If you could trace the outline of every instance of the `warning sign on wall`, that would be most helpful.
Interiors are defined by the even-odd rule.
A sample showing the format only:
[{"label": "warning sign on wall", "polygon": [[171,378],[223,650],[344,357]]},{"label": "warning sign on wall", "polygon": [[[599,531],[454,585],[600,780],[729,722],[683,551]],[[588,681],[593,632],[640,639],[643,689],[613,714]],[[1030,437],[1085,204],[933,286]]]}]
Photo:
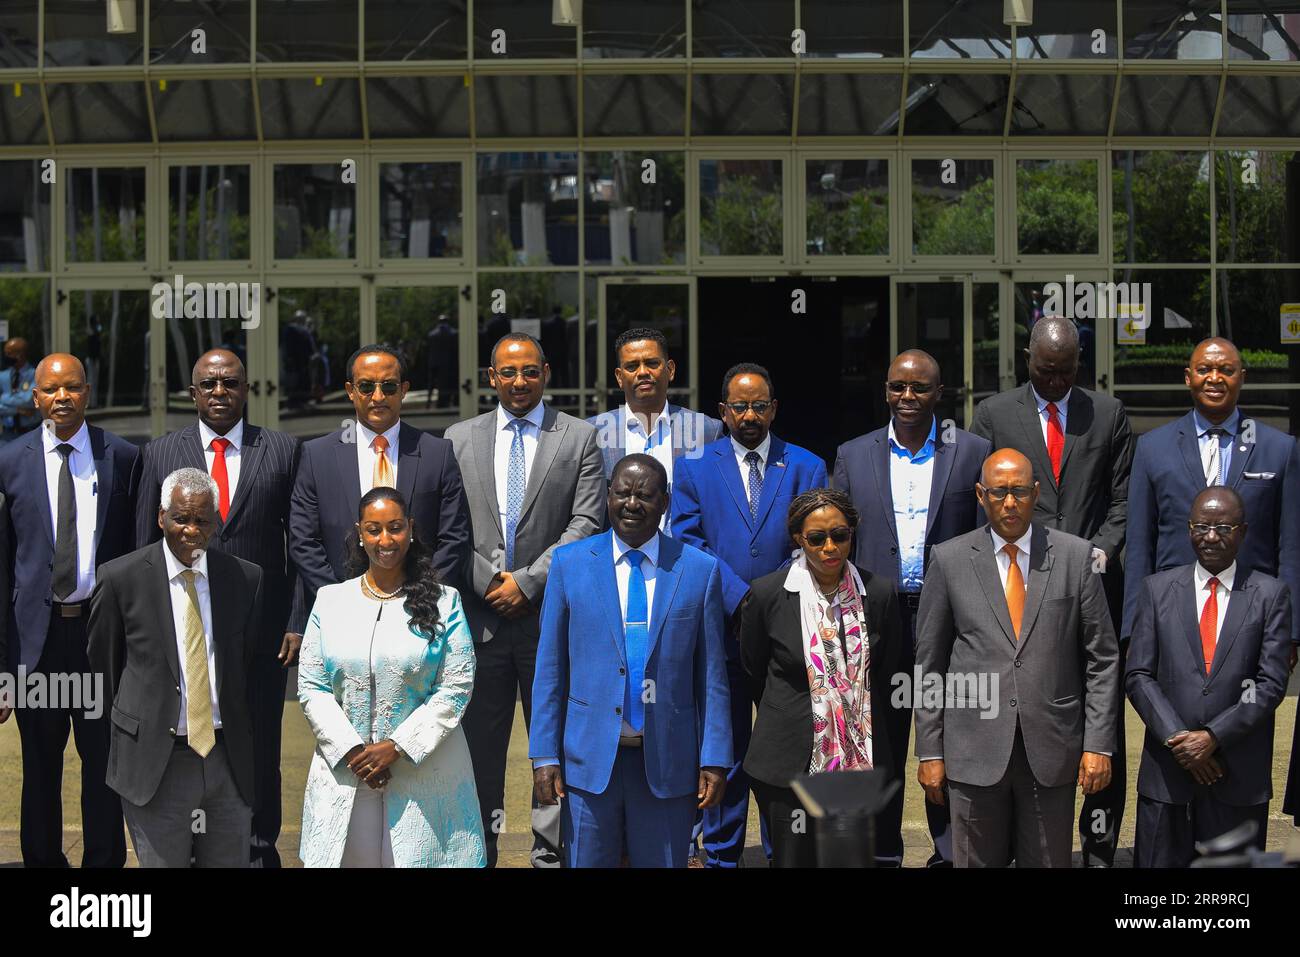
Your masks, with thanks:
[{"label": "warning sign on wall", "polygon": [[1281,344],[1300,344],[1300,303],[1283,303],[1280,308]]}]

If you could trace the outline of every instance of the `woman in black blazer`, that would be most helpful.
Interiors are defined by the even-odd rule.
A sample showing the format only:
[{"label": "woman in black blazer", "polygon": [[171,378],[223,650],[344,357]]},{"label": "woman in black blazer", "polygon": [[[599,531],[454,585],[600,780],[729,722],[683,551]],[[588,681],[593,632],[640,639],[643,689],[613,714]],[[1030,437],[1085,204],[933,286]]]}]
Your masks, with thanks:
[{"label": "woman in black blazer", "polygon": [[885,719],[903,637],[893,583],[849,563],[858,514],[845,492],[815,488],[792,501],[786,525],[798,549],[792,564],[754,581],[741,607],[740,644],[742,664],[758,713],[744,764],[770,837],[773,867],[809,867],[817,864],[808,815],[789,785],[800,774],[876,768],[892,776]]}]

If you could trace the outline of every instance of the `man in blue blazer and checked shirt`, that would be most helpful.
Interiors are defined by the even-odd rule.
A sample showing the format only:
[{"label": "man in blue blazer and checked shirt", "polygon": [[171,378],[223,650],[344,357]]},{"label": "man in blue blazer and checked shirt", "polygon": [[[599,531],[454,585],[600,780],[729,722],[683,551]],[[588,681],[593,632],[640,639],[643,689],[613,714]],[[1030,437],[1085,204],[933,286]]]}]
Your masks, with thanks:
[{"label": "man in blue blazer and checked shirt", "polygon": [[562,837],[568,867],[617,867],[625,855],[632,867],[686,867],[691,830],[697,809],[714,807],[721,798],[732,761],[729,699],[722,643],[723,621],[722,580],[717,560],[660,533],[658,524],[669,503],[664,465],[647,454],[632,454],[617,463],[606,502],[611,530],[555,549],[543,601],[534,680],[530,756],[534,763],[534,789],[539,805],[553,805],[562,798]]}]

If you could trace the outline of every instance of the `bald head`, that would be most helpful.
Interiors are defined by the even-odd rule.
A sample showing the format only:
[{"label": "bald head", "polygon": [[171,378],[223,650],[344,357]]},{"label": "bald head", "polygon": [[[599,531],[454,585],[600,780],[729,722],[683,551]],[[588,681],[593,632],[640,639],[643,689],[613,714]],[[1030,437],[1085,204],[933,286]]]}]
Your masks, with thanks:
[{"label": "bald head", "polygon": [[1208,353],[1221,353],[1230,357],[1240,364],[1242,360],[1239,350],[1231,340],[1221,337],[1209,337],[1202,340],[1194,347],[1191,361],[1194,363]]},{"label": "bald head", "polygon": [[1029,345],[1031,352],[1036,349],[1044,349],[1052,351],[1077,351],[1079,347],[1079,339],[1077,327],[1073,321],[1059,316],[1047,316],[1037,321],[1031,330]]},{"label": "bald head", "polygon": [[36,376],[38,383],[44,371],[48,372],[52,370],[73,370],[85,381],[85,370],[83,365],[77,357],[66,353],[51,353],[42,359],[36,370]]},{"label": "bald head", "polygon": [[981,473],[981,481],[988,488],[1000,485],[1029,485],[1033,483],[1032,465],[1022,453],[1012,448],[1004,448],[991,453],[984,462]]},{"label": "bald head", "polygon": [[246,377],[246,371],[241,359],[233,352],[227,349],[219,348],[210,350],[199,357],[192,370],[192,380],[196,385],[206,375],[211,365],[216,364],[224,368],[237,369],[239,377]]},{"label": "bald head", "polygon": [[928,375],[937,385],[941,380],[941,374],[939,365],[936,359],[924,350],[916,349],[910,349],[900,353],[890,365],[888,374],[891,379],[896,377],[895,372],[913,371]]},{"label": "bald head", "polygon": [[1051,316],[1038,320],[1032,327],[1029,346],[1026,352],[1028,374],[1035,390],[1042,399],[1053,403],[1063,401],[1074,386],[1078,372],[1080,351],[1078,329],[1073,321],[1061,317]]},{"label": "bald head", "polygon": [[18,337],[7,340],[4,344],[4,355],[13,362],[18,365],[24,365],[28,357],[28,345],[25,339]]},{"label": "bald head", "polygon": [[41,417],[62,441],[70,440],[80,429],[84,421],[89,394],[84,367],[79,359],[67,353],[55,353],[45,356],[35,370],[34,402]]}]

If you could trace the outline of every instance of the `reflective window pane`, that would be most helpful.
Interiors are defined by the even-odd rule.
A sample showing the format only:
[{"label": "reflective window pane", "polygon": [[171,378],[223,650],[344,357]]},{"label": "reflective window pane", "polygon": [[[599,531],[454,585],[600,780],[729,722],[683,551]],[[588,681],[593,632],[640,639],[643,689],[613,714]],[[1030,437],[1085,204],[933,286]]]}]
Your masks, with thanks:
[{"label": "reflective window pane", "polygon": [[475,108],[478,137],[572,137],[577,135],[577,89],[575,76],[561,75],[517,76],[513,75],[475,76]]},{"label": "reflective window pane", "polygon": [[1236,137],[1254,136],[1277,137],[1300,137],[1300,77],[1290,76],[1228,76],[1223,105],[1220,115],[1217,135]]},{"label": "reflective window pane", "polygon": [[576,265],[578,255],[577,217],[579,188],[576,153],[481,153],[478,157],[477,225],[479,263],[495,265]]},{"label": "reflective window pane", "polygon": [[[38,272],[48,268],[51,231],[50,206],[51,186],[42,182],[41,161],[37,159],[0,161],[0,272]],[[6,318],[0,310],[0,319]]]},{"label": "reflective window pane", "polygon": [[1293,269],[1263,269],[1241,270],[1219,269],[1218,274],[1218,334],[1232,340],[1242,352],[1248,371],[1246,381],[1250,386],[1300,384],[1300,344],[1282,344],[1283,310],[1287,306],[1285,323],[1300,322],[1300,314],[1293,311],[1300,307],[1300,271]]},{"label": "reflective window pane", "polygon": [[1209,158],[1205,152],[1149,151],[1115,151],[1112,155],[1112,195],[1113,257],[1116,262],[1149,263],[1209,262]]},{"label": "reflective window pane", "polygon": [[355,234],[356,186],[342,182],[340,165],[327,163],[312,165],[276,165],[274,169],[275,217],[275,259],[350,259],[355,257]]},{"label": "reflective window pane", "polygon": [[585,260],[588,264],[643,265],[673,264],[685,262],[685,154],[681,152],[614,151],[586,153],[584,158],[585,198]]},{"label": "reflective window pane", "polygon": [[799,135],[896,136],[898,132],[901,77],[896,75],[822,74],[804,73],[800,80]]},{"label": "reflective window pane", "polygon": [[1114,76],[1085,74],[1053,75],[1021,73],[1017,76],[1010,131],[1012,135],[1085,136],[1104,136],[1108,129],[1115,80]]},{"label": "reflective window pane", "polygon": [[111,143],[148,142],[152,139],[143,82],[63,83],[47,86],[49,109],[55,140],[60,143]]},{"label": "reflective window pane", "polygon": [[973,336],[972,391],[975,404],[1000,390],[998,350],[1000,335],[1000,293],[999,284],[992,282],[971,283]]},{"label": "reflective window pane", "polygon": [[38,0],[10,0],[0,12],[0,69],[36,67],[38,59]]},{"label": "reflective window pane", "polygon": [[[1124,345],[1125,336],[1120,334],[1121,317],[1107,319],[1116,325],[1115,374],[1117,384],[1143,384],[1182,385],[1186,366],[1195,344],[1210,334],[1210,274],[1208,270],[1134,270],[1116,270],[1114,278],[1117,283],[1123,281],[1146,306],[1145,344]],[[1188,404],[1185,388],[1175,404]],[[1137,404],[1156,404],[1149,395]],[[1166,395],[1157,404],[1170,405]]]},{"label": "reflective window pane", "polygon": [[[521,3],[516,0],[474,0],[474,56],[479,59],[576,58],[577,40],[575,27],[555,25],[552,21],[552,2]],[[494,36],[497,30],[504,32]],[[505,52],[500,52],[503,43]]]},{"label": "reflective window pane", "polygon": [[1126,59],[1219,59],[1222,55],[1222,24],[1219,14],[1220,0],[1123,0],[1123,16]]},{"label": "reflective window pane", "polygon": [[1018,252],[1028,255],[1096,255],[1099,251],[1099,212],[1097,162],[1093,160],[1019,159],[1016,165]]},{"label": "reflective window pane", "polygon": [[1069,3],[1039,3],[1034,5],[1034,23],[1017,28],[1016,55],[1021,58],[1036,59],[1116,59],[1118,51],[1118,36],[1115,0],[1074,0]]},{"label": "reflective window pane", "polygon": [[1205,136],[1209,134],[1218,94],[1219,80],[1217,76],[1196,75],[1182,76],[1148,75],[1126,75],[1121,78],[1121,90],[1115,118],[1115,136]]},{"label": "reflective window pane", "polygon": [[174,261],[206,261],[247,260],[251,258],[250,229],[250,210],[251,175],[249,165],[224,165],[172,166],[168,168],[169,210],[169,258]]},{"label": "reflective window pane", "polygon": [[381,288],[376,291],[377,339],[392,346],[402,355],[411,387],[402,405],[402,420],[424,430],[443,429],[460,419],[459,308],[459,290],[454,287],[413,287],[409,288]]},{"label": "reflective window pane", "polygon": [[0,142],[12,145],[45,145],[49,142],[38,86],[34,83],[7,83],[0,86]]},{"label": "reflective window pane", "polygon": [[367,115],[371,138],[416,138],[447,137],[464,138],[469,136],[469,91],[461,77],[429,76],[380,77],[368,76],[365,80]]},{"label": "reflective window pane", "polygon": [[625,397],[614,376],[618,358],[614,346],[619,335],[631,328],[652,328],[662,333],[667,340],[668,357],[674,362],[676,370],[669,392],[670,403],[685,404],[690,394],[690,340],[688,322],[690,303],[690,288],[688,283],[663,283],[633,281],[627,282],[605,282],[604,316],[606,329],[606,361],[607,379],[601,409],[612,409],[624,404]]},{"label": "reflective window pane", "polygon": [[457,162],[436,163],[382,163],[379,168],[380,190],[380,254],[382,258],[412,259],[459,258],[464,254],[462,205],[461,164]]},{"label": "reflective window pane", "polygon": [[910,0],[909,43],[912,57],[951,58],[1009,58],[1011,54],[1010,41],[1010,28],[1002,23],[1003,0],[971,0],[958,4],[945,0]]},{"label": "reflective window pane", "polygon": [[686,0],[604,0],[585,4],[582,13],[583,57],[588,58],[667,58],[684,57],[686,53]]},{"label": "reflective window pane", "polygon": [[251,85],[248,80],[171,79],[163,81],[154,80],[151,92],[159,138],[161,142],[228,140],[255,140],[257,135]]},{"label": "reflective window pane", "polygon": [[[960,383],[965,355],[963,328],[965,305],[963,283],[947,281],[921,281],[896,283],[897,338],[899,350],[921,349],[929,353],[946,372],[948,379]],[[935,413],[941,420],[952,419],[964,428],[964,400],[958,388],[949,388],[944,391],[935,408]]]},{"label": "reflective window pane", "polygon": [[685,78],[679,75],[657,74],[636,75],[632,74],[611,75],[588,74],[583,77],[583,122],[585,136],[680,136],[685,134]]},{"label": "reflective window pane", "polygon": [[[143,32],[139,23],[134,34],[109,34],[106,30],[106,3],[101,0],[45,0],[45,66],[101,66],[141,64]],[[139,15],[144,5],[137,4]]]},{"label": "reflective window pane", "polygon": [[67,200],[66,220],[67,228],[65,255],[69,263],[144,262],[146,235],[145,196],[146,173],[143,167],[65,169]]},{"label": "reflective window pane", "polygon": [[[150,24],[150,63],[190,63],[194,64],[248,62],[252,59],[251,0],[152,0]],[[193,36],[195,30],[203,31],[200,37]]]},{"label": "reflective window pane", "polygon": [[794,77],[786,74],[739,75],[733,74],[695,74],[692,81],[692,135],[789,135],[793,120],[792,113]]},{"label": "reflective window pane", "polygon": [[359,81],[350,77],[318,77],[311,79],[260,79],[258,85],[264,138],[268,140],[287,139],[345,139],[360,138],[362,134]]},{"label": "reflective window pane", "polygon": [[461,0],[367,0],[365,7],[365,60],[373,61],[465,60],[467,56],[467,35],[466,4]]},{"label": "reflective window pane", "polygon": [[1300,160],[1296,152],[1250,151],[1222,151],[1216,154],[1216,199],[1218,260],[1227,263],[1267,263],[1300,261],[1300,243],[1295,212],[1300,206]]},{"label": "reflective window pane", "polygon": [[889,255],[889,201],[888,162],[883,159],[846,160],[816,159],[805,163],[806,227],[806,251],[808,255]]},{"label": "reflective window pane", "polygon": [[995,249],[995,190],[993,161],[984,159],[918,159],[912,161],[912,252],[918,255],[970,255],[993,256]]},{"label": "reflective window pane", "polygon": [[193,367],[199,357],[211,349],[227,349],[239,357],[247,370],[248,362],[247,342],[248,332],[243,328],[240,314],[227,309],[209,311],[205,302],[202,315],[195,316],[182,299],[179,310],[174,296],[162,295],[161,309],[166,313],[163,323],[166,346],[166,405],[164,430],[169,431],[182,428],[192,423],[195,415],[195,407],[188,391],[193,381]]},{"label": "reflective window pane", "polygon": [[34,367],[50,351],[52,344],[53,328],[50,285],[47,280],[22,278],[14,276],[0,276],[0,316],[8,322],[8,337],[25,339],[27,346],[27,361]]},{"label": "reflective window pane", "polygon": [[[551,369],[551,378],[544,400],[569,414],[583,415],[579,380],[581,324],[578,274],[567,272],[535,272],[531,273],[480,273],[478,277],[478,365],[475,378],[479,390],[478,407],[482,412],[496,407],[499,398],[488,382],[487,372],[493,347],[502,336],[511,332],[526,332],[539,340]],[[589,347],[594,345],[595,326],[591,325]],[[504,301],[504,311],[494,311],[493,304]],[[504,293],[504,300],[494,294],[497,289]],[[588,304],[594,315],[595,304]]]},{"label": "reflective window pane", "polygon": [[841,0],[801,0],[800,23],[806,34],[808,57],[874,58],[903,56],[903,0],[879,0],[870,4]]},{"label": "reflective window pane", "polygon": [[780,256],[783,250],[783,163],[776,159],[708,159],[699,161],[700,224],[700,253],[706,256]]},{"label": "reflective window pane", "polygon": [[1294,3],[1280,3],[1275,0],[1227,0],[1227,39],[1229,59],[1294,61],[1300,58],[1300,11]]},{"label": "reflective window pane", "polygon": [[355,410],[344,390],[347,360],[360,345],[360,294],[357,288],[278,288],[277,295],[279,334],[279,397],[281,430],[305,439],[326,434],[338,428],[343,420],[355,418]]},{"label": "reflective window pane", "polygon": [[795,26],[795,4],[790,0],[693,0],[692,18],[693,52],[694,57],[791,57],[791,34]]},{"label": "reflective window pane", "polygon": [[359,31],[358,0],[312,0],[310,12],[305,11],[301,0],[259,0],[257,14],[258,60],[265,62],[317,62],[356,61],[359,55],[358,42]]},{"label": "reflective window pane", "polygon": [[910,135],[1001,135],[1005,120],[1010,80],[1008,76],[969,74],[912,74],[909,79],[904,132]]},{"label": "reflective window pane", "polygon": [[89,390],[87,416],[94,424],[140,445],[151,437],[149,370],[151,310],[148,289],[101,290],[73,290],[69,292],[70,352],[81,360],[85,368]]}]

